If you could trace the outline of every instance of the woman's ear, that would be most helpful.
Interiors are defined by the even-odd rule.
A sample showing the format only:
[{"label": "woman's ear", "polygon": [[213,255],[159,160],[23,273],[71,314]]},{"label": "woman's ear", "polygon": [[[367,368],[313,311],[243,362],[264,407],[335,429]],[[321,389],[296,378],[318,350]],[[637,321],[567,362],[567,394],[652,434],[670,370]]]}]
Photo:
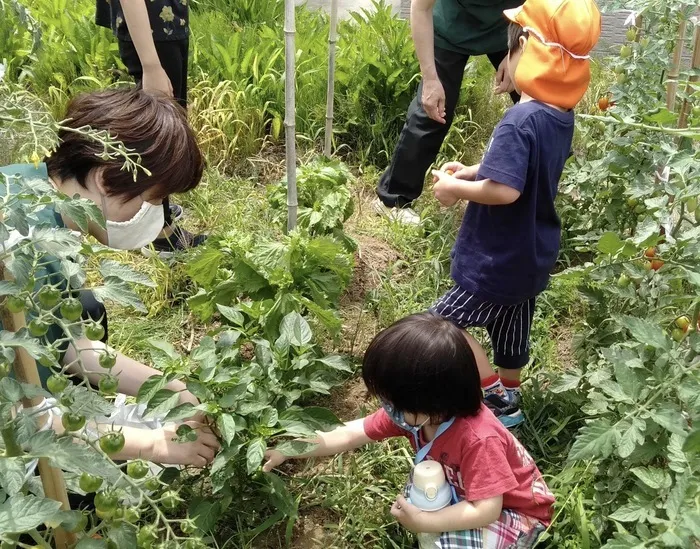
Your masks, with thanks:
[{"label": "woman's ear", "polygon": [[89,173],[87,178],[89,190],[96,192],[104,196],[108,195],[108,190],[105,184],[104,177],[105,167],[98,167],[92,169]]}]

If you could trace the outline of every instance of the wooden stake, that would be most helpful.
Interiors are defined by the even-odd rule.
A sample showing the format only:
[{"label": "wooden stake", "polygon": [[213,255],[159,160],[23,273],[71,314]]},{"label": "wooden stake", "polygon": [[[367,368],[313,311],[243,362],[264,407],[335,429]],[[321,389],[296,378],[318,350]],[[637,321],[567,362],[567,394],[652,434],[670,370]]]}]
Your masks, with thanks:
[{"label": "wooden stake", "polygon": [[[62,471],[51,466],[46,458],[40,458],[38,468],[44,491],[46,497],[61,502],[61,510],[70,510],[67,493]],[[15,378],[18,382],[41,386],[41,382],[35,360],[22,347],[15,348],[16,356],[13,368]],[[23,313],[10,313],[3,302],[0,308],[0,317],[3,329],[7,331],[15,332],[25,326],[26,321]],[[57,527],[53,530],[56,549],[66,549],[76,543],[76,535]],[[43,396],[22,400],[23,407],[27,408],[41,405],[44,400]],[[11,281],[11,277],[4,264],[0,262],[0,279]],[[45,413],[37,416],[37,422],[40,427],[45,426],[47,419],[47,414]]]},{"label": "wooden stake", "polygon": [[337,34],[338,0],[331,0],[329,46],[328,78],[327,83],[327,94],[326,117],[324,153],[327,157],[331,157],[331,151],[334,103],[334,89],[335,61]]},{"label": "wooden stake", "polygon": [[287,193],[288,218],[287,227],[288,231],[292,231],[296,226],[298,204],[296,178],[295,114],[295,4],[294,0],[285,0],[285,20],[284,24],[285,44],[285,142],[286,151]]},{"label": "wooden stake", "polygon": [[700,75],[697,74],[700,69],[700,18],[695,23],[693,54],[691,62],[691,67],[695,73],[689,77],[688,83],[686,87],[686,99],[684,99],[681,109],[678,127],[681,128],[686,128],[688,124],[688,119],[691,106],[687,98],[692,94],[693,88],[692,84],[696,83],[700,81]]},{"label": "wooden stake", "polygon": [[674,111],[676,102],[676,97],[682,57],[687,21],[683,18],[680,22],[678,34],[674,48],[672,62],[667,78],[667,91],[666,106],[669,111]]}]

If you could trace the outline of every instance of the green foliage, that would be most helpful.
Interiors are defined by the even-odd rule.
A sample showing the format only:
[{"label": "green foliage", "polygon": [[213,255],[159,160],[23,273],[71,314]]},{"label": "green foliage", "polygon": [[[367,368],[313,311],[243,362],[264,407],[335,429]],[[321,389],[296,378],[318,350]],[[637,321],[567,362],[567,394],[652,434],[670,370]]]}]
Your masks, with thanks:
[{"label": "green foliage", "polygon": [[336,239],[325,237],[310,237],[298,231],[272,240],[261,240],[253,235],[232,232],[227,236],[213,239],[195,252],[188,266],[188,273],[201,289],[189,300],[190,306],[205,320],[211,318],[217,305],[229,305],[242,304],[247,315],[257,322],[270,339],[277,337],[277,328],[282,317],[291,311],[308,312],[330,331],[337,332],[340,327],[340,322],[334,310],[340,295],[350,282],[353,266],[353,258]]},{"label": "green foliage", "polygon": [[[351,251],[356,248],[354,242],[342,232],[343,224],[353,213],[354,205],[351,188],[352,176],[346,165],[338,161],[328,161],[318,160],[300,168],[297,173],[298,213],[298,226],[313,236],[327,235],[334,236],[346,244]],[[269,203],[273,210],[276,221],[282,226],[286,225],[287,213],[286,209],[287,183],[286,179],[278,184],[268,186]]]}]

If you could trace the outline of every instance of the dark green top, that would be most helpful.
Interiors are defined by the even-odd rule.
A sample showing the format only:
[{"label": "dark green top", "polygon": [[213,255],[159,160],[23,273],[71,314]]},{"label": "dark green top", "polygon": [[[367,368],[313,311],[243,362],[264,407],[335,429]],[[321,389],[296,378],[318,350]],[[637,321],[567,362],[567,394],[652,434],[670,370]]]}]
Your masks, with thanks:
[{"label": "dark green top", "polygon": [[503,14],[504,10],[516,7],[522,4],[524,0],[437,0],[433,9],[433,18],[435,38],[435,46],[468,55],[481,55],[507,50],[507,30],[509,22]]},{"label": "dark green top", "polygon": [[[189,21],[188,0],[147,0],[145,4],[148,12],[153,38],[155,42],[187,39],[189,35]],[[121,5],[119,0],[96,0],[96,25],[111,28],[116,37],[121,40],[131,41]]]},{"label": "dark green top", "polygon": [[[0,189],[5,189],[6,179],[2,174],[13,176],[20,176],[27,180],[40,179],[48,182],[48,172],[45,164],[41,163],[36,167],[32,164],[18,164],[0,167]],[[37,272],[35,289],[36,293],[43,285],[47,279],[53,284],[65,283],[65,278],[60,272],[60,262],[56,259],[46,255],[42,260],[45,265]],[[65,226],[61,217],[52,207],[46,207],[35,214],[42,226],[50,226],[63,229]],[[57,325],[53,324],[43,339],[48,345],[64,337],[64,333]],[[43,386],[51,373],[50,369],[36,364]],[[10,181],[10,193],[13,193],[13,185]],[[19,192],[18,188],[14,188],[14,193]],[[3,326],[0,322],[0,330]]]}]

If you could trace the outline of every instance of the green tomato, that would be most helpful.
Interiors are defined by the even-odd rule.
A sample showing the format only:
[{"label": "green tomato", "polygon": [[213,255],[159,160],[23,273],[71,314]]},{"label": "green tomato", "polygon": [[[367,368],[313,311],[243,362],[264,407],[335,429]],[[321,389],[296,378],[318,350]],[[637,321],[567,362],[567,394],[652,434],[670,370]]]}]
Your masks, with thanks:
[{"label": "green tomato", "polygon": [[139,548],[150,549],[158,538],[156,526],[152,525],[145,525],[138,530],[137,537],[137,541]]},{"label": "green tomato", "polygon": [[105,490],[96,494],[94,500],[95,507],[98,511],[109,512],[113,512],[116,510],[118,503],[118,499],[116,494],[111,490]]},{"label": "green tomato", "polygon": [[630,278],[625,274],[621,274],[617,281],[617,286],[620,288],[625,288],[629,286],[631,282]]},{"label": "green tomato", "polygon": [[95,492],[101,487],[103,483],[103,479],[92,475],[88,473],[84,472],[80,475],[79,483],[80,489],[87,493]]},{"label": "green tomato", "polygon": [[80,518],[77,522],[74,527],[69,530],[72,533],[78,533],[84,531],[87,525],[88,521],[88,517],[86,513],[81,513],[81,517]]},{"label": "green tomato", "polygon": [[621,85],[625,83],[627,79],[627,75],[624,73],[620,73],[619,75],[618,73],[617,80],[616,78],[617,83]]},{"label": "green tomato", "polygon": [[627,40],[631,42],[636,40],[637,36],[637,30],[633,28],[629,28],[626,33],[626,36]]},{"label": "green tomato", "polygon": [[52,374],[47,380],[46,384],[49,391],[54,395],[62,393],[68,385],[69,381],[67,377],[63,375],[59,374]]},{"label": "green tomato", "polygon": [[101,367],[108,370],[114,367],[116,363],[116,355],[108,352],[104,352],[100,354],[98,361]]},{"label": "green tomato", "polygon": [[138,522],[140,518],[140,513],[138,509],[131,507],[124,509],[123,520],[131,524],[134,524]]},{"label": "green tomato", "polygon": [[646,211],[646,207],[642,204],[638,204],[634,209],[634,213],[639,214],[641,214],[645,212]]},{"label": "green tomato", "polygon": [[98,517],[99,518],[104,521],[111,521],[114,517],[115,511],[113,510],[106,510],[96,509],[95,513]]},{"label": "green tomato", "polygon": [[66,320],[70,322],[76,321],[80,319],[83,311],[83,307],[81,303],[78,299],[74,298],[69,298],[64,300],[60,307],[60,313],[62,317]]},{"label": "green tomato", "polygon": [[689,317],[685,315],[678,317],[675,321],[675,326],[683,331],[684,333],[688,331],[691,322]]},{"label": "green tomato", "polygon": [[10,296],[7,298],[6,305],[7,309],[12,313],[17,314],[21,313],[25,311],[27,307],[27,303],[26,299],[18,296]]},{"label": "green tomato", "polygon": [[61,293],[59,289],[47,286],[43,286],[39,291],[37,295],[39,302],[44,309],[51,309],[57,305],[61,297]]},{"label": "green tomato", "polygon": [[677,342],[679,342],[683,340],[686,334],[682,329],[678,328],[674,328],[672,331],[672,338]]},{"label": "green tomato", "polygon": [[173,490],[168,490],[162,494],[160,501],[164,508],[168,510],[173,510],[177,508],[182,500],[180,498],[177,492]]},{"label": "green tomato", "polygon": [[28,326],[28,330],[30,334],[34,337],[43,337],[48,331],[50,327],[50,324],[40,319],[33,319]]},{"label": "green tomato", "polygon": [[145,481],[144,485],[146,489],[153,492],[158,490],[161,488],[161,484],[157,477],[151,477]]},{"label": "green tomato", "polygon": [[687,199],[686,204],[686,208],[689,213],[692,213],[696,211],[698,203],[698,199],[694,196]]},{"label": "green tomato", "polygon": [[650,42],[649,38],[645,37],[643,37],[640,41],[640,45],[644,48],[648,47]]},{"label": "green tomato", "polygon": [[86,337],[92,341],[99,341],[103,339],[104,335],[104,330],[103,326],[99,323],[94,321],[89,323],[85,327],[85,333]]},{"label": "green tomato", "polygon": [[105,454],[112,455],[122,450],[125,443],[124,435],[120,432],[112,431],[100,437],[99,442],[100,447]]},{"label": "green tomato", "polygon": [[85,424],[86,420],[84,416],[78,414],[74,414],[70,412],[65,412],[62,417],[62,424],[65,430],[70,432],[79,430],[83,428]]},{"label": "green tomato", "polygon": [[137,480],[142,479],[149,473],[150,469],[146,462],[142,460],[136,460],[128,463],[127,466],[127,472],[128,476],[132,478]]},{"label": "green tomato", "polygon": [[117,391],[118,385],[119,383],[117,377],[112,375],[108,375],[101,378],[98,383],[98,387],[100,391],[104,395],[114,395]]},{"label": "green tomato", "polygon": [[64,393],[61,397],[60,400],[60,404],[65,407],[68,408],[72,407],[74,404],[74,399],[72,395]]},{"label": "green tomato", "polygon": [[636,198],[631,197],[627,199],[627,204],[629,207],[634,209],[639,203],[638,199]]},{"label": "green tomato", "polygon": [[627,45],[623,45],[620,50],[620,57],[624,59],[629,58],[632,54],[632,49],[631,47]]},{"label": "green tomato", "polygon": [[183,533],[187,534],[191,534],[195,533],[197,529],[195,524],[194,521],[188,518],[189,519],[182,520],[180,524],[180,529]]}]

